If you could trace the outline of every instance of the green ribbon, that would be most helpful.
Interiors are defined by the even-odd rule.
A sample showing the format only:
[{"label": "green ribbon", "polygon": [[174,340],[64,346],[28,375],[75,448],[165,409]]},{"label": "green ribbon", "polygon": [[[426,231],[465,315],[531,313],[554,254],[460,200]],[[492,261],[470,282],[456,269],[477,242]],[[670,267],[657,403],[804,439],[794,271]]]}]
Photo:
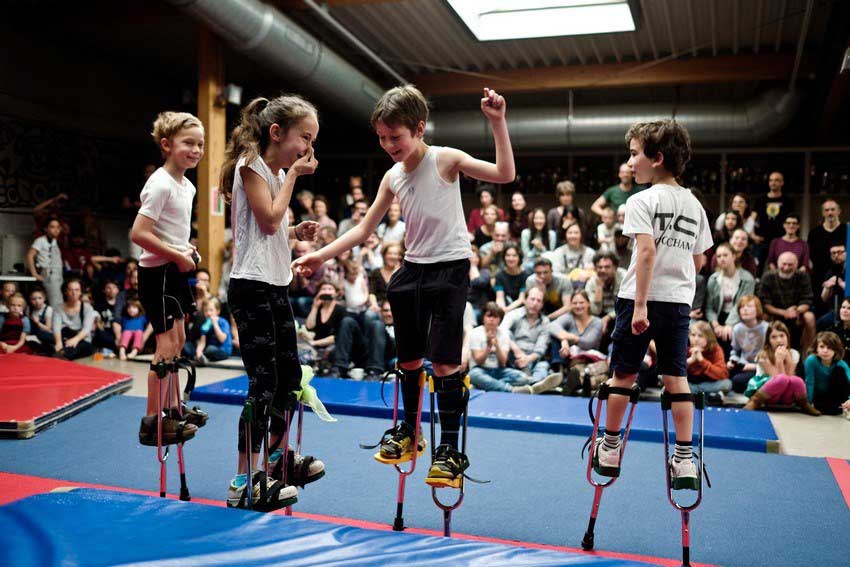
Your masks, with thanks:
[{"label": "green ribbon", "polygon": [[338,420],[330,415],[319,398],[316,389],[310,383],[314,375],[313,369],[309,366],[301,365],[302,374],[301,385],[301,390],[294,392],[299,402],[309,406],[320,419],[327,422],[335,422]]}]

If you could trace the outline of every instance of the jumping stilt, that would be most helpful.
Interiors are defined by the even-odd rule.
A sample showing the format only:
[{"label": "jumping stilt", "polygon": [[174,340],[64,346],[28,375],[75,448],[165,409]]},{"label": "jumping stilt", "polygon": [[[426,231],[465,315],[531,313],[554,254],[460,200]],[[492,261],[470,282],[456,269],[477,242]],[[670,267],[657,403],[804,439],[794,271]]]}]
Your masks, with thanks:
[{"label": "jumping stilt", "polygon": [[597,399],[597,409],[595,415],[592,410],[593,398],[590,399],[588,406],[591,419],[593,423],[593,429],[591,435],[586,443],[585,448],[590,447],[586,474],[588,482],[595,488],[593,503],[590,518],[581,545],[584,550],[591,550],[594,546],[594,530],[603,490],[611,485],[617,480],[618,476],[613,476],[604,482],[597,481],[593,475],[594,461],[599,428],[601,418],[603,401],[607,400],[610,394],[616,394],[629,397],[630,408],[620,448],[620,466],[622,462],[634,414],[639,397],[640,391],[636,384],[629,388],[612,387],[603,382],[596,395]]},{"label": "jumping stilt", "polygon": [[[180,421],[184,421],[180,392],[178,369],[179,369],[176,358],[170,366],[169,387],[169,400],[173,400],[177,403],[174,417]],[[178,459],[178,463],[180,474],[180,483],[181,485],[179,499],[182,501],[190,501],[191,497],[187,485],[185,464],[183,448],[183,442],[177,443]]]},{"label": "jumping stilt", "polygon": [[[695,394],[688,393],[674,394],[668,393],[666,390],[662,392],[661,401],[663,424],[665,463],[665,476],[667,487],[668,499],[671,505],[681,513],[682,529],[682,550],[683,566],[690,567],[690,513],[700,505],[702,499],[703,483],[703,475],[707,483],[710,488],[711,486],[702,457],[704,448],[704,394],[700,392]],[[674,492],[677,488],[671,474],[671,460],[669,449],[668,411],[672,408],[672,403],[690,403],[694,403],[694,408],[698,411],[699,419],[698,434],[699,440],[698,444],[699,452],[694,451],[694,459],[697,464],[697,497],[691,505],[682,505],[674,496]],[[693,488],[691,485],[685,488]]]}]

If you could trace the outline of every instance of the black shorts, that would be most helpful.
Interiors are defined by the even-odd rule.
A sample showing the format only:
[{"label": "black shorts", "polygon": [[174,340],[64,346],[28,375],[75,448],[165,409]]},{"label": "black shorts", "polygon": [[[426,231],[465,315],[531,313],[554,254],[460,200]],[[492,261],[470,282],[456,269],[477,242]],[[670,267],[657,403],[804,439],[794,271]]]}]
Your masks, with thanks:
[{"label": "black shorts", "polygon": [[612,336],[613,348],[611,358],[611,366],[615,371],[625,374],[636,374],[640,369],[641,363],[646,354],[650,340],[654,339],[657,352],[657,366],[659,374],[674,376],[687,376],[686,362],[691,308],[688,304],[651,301],[647,302],[647,315],[650,325],[647,331],[639,335],[633,335],[631,328],[634,300],[617,298],[615,305],[616,315],[615,327]]},{"label": "black shorts", "polygon": [[462,357],[463,329],[463,318],[469,287],[469,259],[429,264],[416,264],[405,261],[400,269],[395,272],[388,285],[387,294],[393,312],[396,343],[399,362],[409,362],[426,356],[435,364],[460,365]]},{"label": "black shorts", "polygon": [[176,319],[181,319],[191,315],[195,310],[194,298],[188,281],[193,272],[180,272],[175,263],[169,263],[161,266],[150,268],[138,267],[139,290],[140,300],[144,309],[147,320],[152,324],[155,334],[159,335],[166,332],[172,328]]}]

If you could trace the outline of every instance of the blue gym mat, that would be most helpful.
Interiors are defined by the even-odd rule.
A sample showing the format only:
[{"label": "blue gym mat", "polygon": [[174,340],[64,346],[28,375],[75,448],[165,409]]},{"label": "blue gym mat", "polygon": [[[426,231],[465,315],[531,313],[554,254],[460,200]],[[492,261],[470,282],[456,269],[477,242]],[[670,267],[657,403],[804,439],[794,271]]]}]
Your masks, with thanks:
[{"label": "blue gym mat", "polygon": [[[850,512],[827,460],[721,449],[706,450],[705,459],[713,486],[705,492],[703,503],[691,516],[692,560],[716,565],[792,567],[807,565],[846,565],[850,552]],[[469,428],[470,476],[491,481],[489,485],[468,484],[463,506],[452,515],[454,532],[547,545],[578,547],[587,524],[594,492],[585,479],[586,461],[580,459],[583,437],[480,428]],[[138,446],[139,420],[147,404],[143,398],[120,396],[108,399],[30,440],[0,440],[0,470],[17,474],[151,491],[158,490],[159,469],[154,448]],[[392,467],[376,463],[358,444],[377,441],[388,420],[340,415],[338,423],[326,423],[310,412],[304,418],[304,452],[319,457],[326,465],[326,477],[300,490],[294,511],[391,524],[396,510],[397,475]],[[613,487],[605,490],[596,529],[597,550],[675,559],[681,552],[679,514],[669,505],[664,487],[663,451],[659,443],[631,441],[624,462],[624,473]],[[211,420],[186,447],[188,485],[193,498],[223,501],[236,466],[236,435],[241,407],[233,405],[202,404]],[[407,483],[404,513],[406,526],[441,531],[442,517],[424,480],[428,467],[421,463]],[[175,495],[179,488],[176,453],[168,463],[168,492]],[[112,539],[113,546],[134,538],[131,529]],[[0,565],[4,565],[2,548],[0,544]]]},{"label": "blue gym mat", "polygon": [[[474,427],[584,436],[591,434],[592,426],[588,413],[588,399],[557,396],[534,396],[473,390],[469,405],[469,424]],[[735,408],[707,407],[705,411],[705,445],[711,447],[760,452],[778,452],[778,437],[766,412],[745,411]],[[315,378],[311,381],[330,414],[386,418],[392,416],[393,384],[389,381],[384,388],[384,396],[389,407],[381,399],[381,383]],[[246,397],[248,384],[247,374],[232,379],[196,388],[192,395],[192,400],[241,405]],[[662,442],[662,418],[658,402],[638,402],[630,435],[633,440]],[[423,401],[423,422],[429,419],[429,400]],[[670,415],[671,439],[673,425]]]},{"label": "blue gym mat", "polygon": [[584,565],[596,567],[625,567],[647,565],[641,562],[464,540],[335,525],[312,520],[242,511],[125,493],[87,489],[37,495],[0,507],[0,564],[5,566],[146,564],[159,566],[195,564],[211,565],[348,566],[398,565],[408,567],[442,565],[535,566]]}]

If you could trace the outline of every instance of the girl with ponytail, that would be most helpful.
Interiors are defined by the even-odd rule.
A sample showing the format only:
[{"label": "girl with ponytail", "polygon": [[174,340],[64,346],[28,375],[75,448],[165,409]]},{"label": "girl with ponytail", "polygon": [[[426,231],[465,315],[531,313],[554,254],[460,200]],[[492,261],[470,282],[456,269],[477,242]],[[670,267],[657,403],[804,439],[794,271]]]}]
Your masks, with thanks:
[{"label": "girl with ponytail", "polygon": [[[228,293],[229,304],[238,328],[242,358],[249,378],[249,396],[258,402],[257,415],[269,415],[271,406],[281,413],[294,402],[293,392],[301,388],[301,369],[297,354],[294,316],[289,302],[288,289],[292,279],[290,239],[314,240],[319,223],[308,221],[291,228],[286,215],[296,181],[300,176],[313,174],[318,164],[313,149],[319,128],[316,107],[297,95],[284,95],[273,99],[256,98],[244,108],[241,122],[232,132],[222,170],[220,189],[231,204],[231,222],[234,248]],[[240,418],[238,446],[240,452],[237,475],[230,484],[227,501],[229,507],[245,507],[247,486],[258,494],[260,482],[267,482],[267,502],[257,503],[257,509],[272,510],[290,505],[297,500],[296,486],[284,486],[280,478],[258,474],[247,480],[245,424]],[[303,484],[317,479],[324,474],[324,463],[311,457],[291,454],[296,470],[305,471],[299,479],[287,479],[294,484]],[[267,422],[251,423],[251,455],[254,472]],[[279,443],[287,426],[283,419],[273,416],[271,420],[271,444]],[[280,447],[269,456],[270,470],[281,470],[276,466],[289,447]]]}]

